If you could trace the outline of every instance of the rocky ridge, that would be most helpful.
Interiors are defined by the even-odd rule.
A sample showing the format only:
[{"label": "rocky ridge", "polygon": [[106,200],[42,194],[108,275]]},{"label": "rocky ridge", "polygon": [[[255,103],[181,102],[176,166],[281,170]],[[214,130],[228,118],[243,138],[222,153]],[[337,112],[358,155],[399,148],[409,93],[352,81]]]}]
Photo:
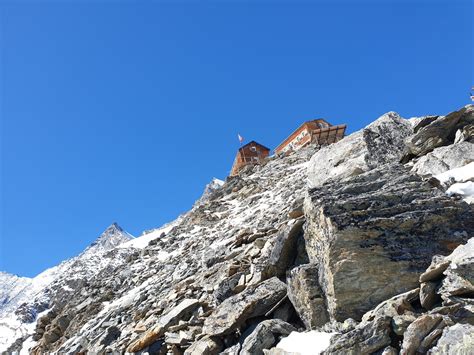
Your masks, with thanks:
[{"label": "rocky ridge", "polygon": [[79,282],[66,295],[53,288],[48,311],[37,320],[34,335],[20,338],[8,351],[28,350],[32,353],[124,352],[158,354],[287,354],[278,345],[280,339],[310,330],[334,334],[325,354],[421,354],[473,353],[474,240],[473,207],[462,200],[466,196],[444,193],[453,185],[470,183],[474,178],[438,180],[434,177],[454,169],[469,167],[473,150],[471,125],[474,119],[474,107],[470,105],[447,116],[429,116],[410,122],[391,111],[367,127],[328,147],[309,147],[287,157],[272,157],[263,165],[252,167],[212,189],[165,231],[159,230],[143,249],[130,242],[108,252],[114,262]]}]

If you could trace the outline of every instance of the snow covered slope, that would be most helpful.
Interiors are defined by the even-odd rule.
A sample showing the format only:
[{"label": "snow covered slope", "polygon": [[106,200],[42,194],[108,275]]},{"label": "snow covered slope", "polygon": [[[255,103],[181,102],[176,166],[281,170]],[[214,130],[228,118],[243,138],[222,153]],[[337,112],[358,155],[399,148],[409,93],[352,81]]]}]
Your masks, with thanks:
[{"label": "snow covered slope", "polygon": [[[108,254],[121,244],[129,241],[134,238],[114,222],[98,238],[77,257],[67,260],[56,266],[48,269],[33,278],[24,278],[0,272],[0,352],[17,339],[32,333],[38,315],[51,307],[52,298],[65,297],[84,284],[87,280],[113,264],[118,263],[125,258],[117,258]],[[125,255],[126,251],[121,253]]]}]

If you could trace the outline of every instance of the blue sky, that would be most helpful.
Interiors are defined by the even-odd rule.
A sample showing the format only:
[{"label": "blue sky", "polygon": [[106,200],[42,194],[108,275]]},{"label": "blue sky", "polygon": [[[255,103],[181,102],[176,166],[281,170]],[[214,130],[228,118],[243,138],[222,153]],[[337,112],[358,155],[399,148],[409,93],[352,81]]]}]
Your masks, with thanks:
[{"label": "blue sky", "polygon": [[170,220],[189,209],[211,177],[226,178],[238,146],[237,133],[273,148],[304,120],[323,117],[334,123],[348,123],[350,132],[359,129],[387,111],[395,110],[405,117],[446,113],[469,103],[469,89],[473,83],[473,54],[472,3],[459,1],[313,2],[185,2],[69,1],[65,3],[36,1],[3,1],[0,6],[1,94],[1,201],[0,270],[30,277],[80,252],[114,220],[135,236]]}]

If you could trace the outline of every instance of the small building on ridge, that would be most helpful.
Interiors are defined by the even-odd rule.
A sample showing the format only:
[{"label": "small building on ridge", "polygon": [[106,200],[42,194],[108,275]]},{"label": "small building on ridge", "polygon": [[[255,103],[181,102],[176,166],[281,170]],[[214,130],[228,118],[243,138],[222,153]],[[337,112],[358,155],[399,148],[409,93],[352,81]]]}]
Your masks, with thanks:
[{"label": "small building on ridge", "polygon": [[254,141],[251,141],[241,147],[238,151],[233,164],[230,176],[234,176],[238,174],[245,166],[259,164],[264,161],[266,157],[268,157],[270,153],[270,149]]},{"label": "small building on ridge", "polygon": [[346,130],[346,125],[332,125],[323,119],[317,119],[315,120],[305,122],[297,129],[277,147],[275,149],[275,153],[280,154],[298,150],[309,144],[314,144],[320,146],[335,143],[343,138]]}]

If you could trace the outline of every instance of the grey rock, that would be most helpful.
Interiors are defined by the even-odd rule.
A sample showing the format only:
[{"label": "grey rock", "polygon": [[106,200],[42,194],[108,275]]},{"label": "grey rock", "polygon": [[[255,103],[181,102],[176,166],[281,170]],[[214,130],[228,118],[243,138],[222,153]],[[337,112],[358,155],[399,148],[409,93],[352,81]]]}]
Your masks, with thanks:
[{"label": "grey rock", "polygon": [[189,348],[185,350],[184,355],[215,355],[220,353],[223,349],[223,345],[221,341],[216,337],[207,336],[193,343]]},{"label": "grey rock", "polygon": [[445,325],[445,321],[442,315],[423,315],[411,323],[404,335],[402,347],[400,354],[403,355],[414,355],[420,348],[425,338],[436,328],[440,325]]},{"label": "grey rock", "polygon": [[365,324],[373,321],[378,318],[385,317],[392,318],[392,328],[397,335],[402,335],[410,323],[414,321],[417,317],[416,311],[412,304],[417,302],[419,297],[419,288],[393,297],[381,303],[372,310],[366,313],[362,318],[362,323]]},{"label": "grey rock", "polygon": [[310,261],[319,264],[319,281],[324,292],[330,317],[342,322],[346,318],[360,319],[363,314],[384,300],[417,287],[419,275],[430,263],[431,256],[438,254],[448,254],[457,246],[466,241],[469,235],[474,235],[474,220],[471,207],[465,203],[455,201],[400,165],[393,164],[383,166],[363,174],[310,190],[305,202],[306,223],[304,236]]},{"label": "grey rock", "polygon": [[241,293],[231,297],[222,302],[205,321],[202,333],[214,336],[229,334],[242,325],[247,319],[263,315],[267,312],[286,295],[287,290],[286,285],[275,277],[274,277],[259,284],[250,286]]},{"label": "grey rock", "polygon": [[389,112],[379,118],[367,127],[348,136],[338,142],[323,148],[314,154],[308,166],[308,179],[311,187],[315,187],[320,186],[327,181],[353,176],[390,162],[398,161],[402,155],[405,145],[404,140],[413,133],[412,125],[406,120],[402,118],[395,112]]},{"label": "grey rock", "polygon": [[467,244],[459,246],[451,255],[446,258],[446,261],[451,262],[444,272],[445,276],[442,281],[439,293],[445,301],[454,296],[461,296],[465,295],[470,298],[474,293],[474,239],[470,239]]},{"label": "grey rock", "polygon": [[289,324],[280,320],[265,320],[259,323],[252,333],[246,337],[242,345],[240,355],[259,355],[263,354],[263,350],[273,347],[278,341],[280,336],[288,336],[292,331],[296,331],[296,328]]},{"label": "grey rock", "polygon": [[470,355],[474,353],[474,326],[470,324],[457,324],[445,328],[435,347],[429,350],[428,354],[433,355],[450,355],[454,354],[459,355]]},{"label": "grey rock", "polygon": [[380,317],[370,323],[359,325],[356,329],[344,334],[336,335],[331,339],[331,343],[330,345],[323,354],[351,355],[370,354],[383,349],[388,346],[391,342],[390,334],[391,330],[389,317]]},{"label": "grey rock", "polygon": [[185,299],[169,311],[158,320],[157,324],[147,331],[138,339],[132,342],[127,348],[127,352],[137,352],[142,350],[154,343],[161,337],[162,337],[169,327],[177,324],[179,320],[185,319],[189,319],[192,313],[200,304],[199,300],[195,299]]},{"label": "grey rock", "polygon": [[467,142],[469,142],[474,143],[474,124],[469,124],[457,130],[455,137],[454,143]]},{"label": "grey rock", "polygon": [[428,281],[429,282],[425,282],[421,283],[420,288],[420,302],[423,308],[424,308],[428,310],[432,309],[436,303],[440,302],[441,300],[440,296],[436,293],[437,283]]},{"label": "grey rock", "polygon": [[120,336],[121,332],[119,328],[115,326],[114,326],[107,328],[104,335],[101,339],[99,343],[103,346],[107,346],[109,345]]},{"label": "grey rock", "polygon": [[399,353],[397,349],[391,346],[387,346],[382,352],[381,355],[398,355]]},{"label": "grey rock", "polygon": [[257,262],[256,269],[261,275],[262,280],[275,276],[283,276],[290,265],[292,265],[297,255],[297,243],[299,238],[302,238],[302,228],[305,220],[295,220],[290,222],[281,229],[275,237],[268,241],[262,251],[262,255]]},{"label": "grey rock", "polygon": [[410,325],[411,324],[417,319],[417,315],[414,313],[409,312],[402,314],[393,316],[392,321],[392,328],[393,332],[399,336],[403,336],[406,331]]},{"label": "grey rock", "polygon": [[45,332],[42,338],[45,344],[51,344],[59,340],[60,336],[61,336],[60,333],[53,330],[52,330]]},{"label": "grey rock", "polygon": [[323,292],[319,284],[318,269],[318,265],[312,264],[306,264],[294,268],[287,273],[288,296],[296,311],[308,330],[313,329],[324,324],[329,321],[329,316],[327,312]]},{"label": "grey rock", "polygon": [[166,329],[172,325],[177,324],[179,320],[182,320],[191,316],[192,312],[198,308],[200,304],[199,300],[195,299],[185,299],[180,302],[177,306],[173,307],[170,311],[160,318],[158,324],[162,329]]},{"label": "grey rock", "polygon": [[422,156],[430,152],[439,147],[448,145],[454,142],[457,129],[460,129],[463,125],[468,123],[474,114],[474,110],[472,105],[465,107],[458,111],[453,112],[445,116],[441,116],[425,125],[426,122],[422,121],[415,129],[416,133],[406,141],[406,145],[407,147],[401,160],[404,164],[413,158]]},{"label": "grey rock", "polygon": [[240,349],[241,349],[241,345],[238,343],[222,351],[219,355],[239,355]]},{"label": "grey rock", "polygon": [[413,166],[412,171],[420,175],[436,175],[452,169],[464,166],[474,161],[474,144],[466,141],[454,144],[437,148],[418,159]]},{"label": "grey rock", "polygon": [[427,270],[421,274],[419,280],[421,283],[429,281],[435,281],[439,279],[443,276],[443,272],[447,269],[450,264],[450,260],[445,259],[443,256],[435,255],[432,259],[431,263]]}]

